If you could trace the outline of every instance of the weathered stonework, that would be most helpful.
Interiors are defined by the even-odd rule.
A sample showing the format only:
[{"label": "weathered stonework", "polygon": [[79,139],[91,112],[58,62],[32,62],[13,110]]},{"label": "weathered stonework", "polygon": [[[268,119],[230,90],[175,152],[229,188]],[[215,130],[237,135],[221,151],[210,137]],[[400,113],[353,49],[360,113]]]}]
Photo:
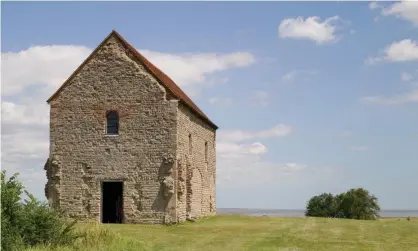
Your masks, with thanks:
[{"label": "weathered stonework", "polygon": [[[216,214],[216,206],[214,200],[216,196],[215,190],[216,170],[216,159],[215,142],[216,136],[215,131],[202,120],[193,115],[187,107],[183,105],[179,105],[178,120],[178,144],[177,151],[178,161],[179,173],[177,186],[182,189],[178,195],[178,221],[185,221],[188,217],[192,219]],[[189,144],[189,138],[190,134],[192,146],[190,153]],[[207,159],[205,155],[205,144],[207,147]],[[213,198],[212,209],[210,204],[211,198]]]},{"label": "weathered stonework", "polygon": [[[174,97],[121,42],[117,35],[111,34],[82,66],[68,81],[63,89],[50,101],[50,155],[45,165],[48,181],[45,187],[45,193],[51,205],[65,210],[71,216],[84,221],[101,221],[101,185],[103,181],[123,181],[123,201],[124,223],[137,223],[166,224],[185,221],[187,214],[194,218],[215,214],[216,155],[215,150],[216,128],[197,115],[192,109]],[[119,135],[106,135],[106,112],[112,110],[117,111],[119,116]],[[189,134],[192,139],[191,153],[189,153]]]}]

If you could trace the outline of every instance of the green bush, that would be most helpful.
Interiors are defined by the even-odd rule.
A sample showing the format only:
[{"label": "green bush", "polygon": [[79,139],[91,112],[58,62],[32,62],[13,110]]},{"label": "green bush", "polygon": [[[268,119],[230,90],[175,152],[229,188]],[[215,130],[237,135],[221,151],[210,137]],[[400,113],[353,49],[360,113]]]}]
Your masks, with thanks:
[{"label": "green bush", "polygon": [[318,195],[311,198],[308,203],[307,206],[306,210],[305,215],[315,217],[333,217],[335,216],[338,209],[338,205],[333,195],[329,193],[325,193]]},{"label": "green bush", "polygon": [[[75,234],[75,228],[74,230],[75,221],[69,221],[64,215],[62,211],[57,210],[53,210],[44,202],[40,202],[32,195],[25,190],[21,182],[17,180],[18,174],[14,174],[10,179],[6,179],[6,172],[2,170],[1,177],[1,237],[2,241],[1,246],[1,250],[8,251],[20,250],[26,247],[41,244],[54,246],[64,244],[69,244],[75,241],[79,236]],[[25,193],[28,199],[22,199]]]},{"label": "green bush", "polygon": [[17,175],[13,175],[6,183],[5,176],[5,171],[2,171],[1,176],[1,248],[3,251],[16,250],[20,249],[23,245],[23,241],[19,231],[19,227],[21,224],[22,219],[21,218],[23,209],[20,200],[20,196],[23,191],[23,187],[21,183],[16,179]]},{"label": "green bush", "polygon": [[339,203],[339,210],[341,214],[345,216],[345,218],[353,219],[368,220],[374,220],[378,218],[380,209],[377,198],[374,196],[369,194],[367,190],[360,188],[356,189],[351,189],[343,194],[341,201]]},{"label": "green bush", "polygon": [[308,201],[305,213],[306,216],[315,217],[321,217],[344,218],[350,219],[373,220],[379,217],[379,213],[380,209],[377,198],[369,193],[368,191],[362,188],[352,189],[346,192],[336,195],[335,196],[329,193],[324,193],[313,197]]}]

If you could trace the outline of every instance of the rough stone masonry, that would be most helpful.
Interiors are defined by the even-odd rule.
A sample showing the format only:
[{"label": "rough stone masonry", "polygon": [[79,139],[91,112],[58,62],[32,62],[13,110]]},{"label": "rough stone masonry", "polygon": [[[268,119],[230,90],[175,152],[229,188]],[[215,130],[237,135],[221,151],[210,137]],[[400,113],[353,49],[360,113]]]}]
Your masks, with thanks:
[{"label": "rough stone masonry", "polygon": [[[143,223],[158,224],[182,222],[189,218],[193,219],[216,214],[216,159],[215,146],[217,126],[209,120],[206,116],[174,82],[139,53],[125,40],[116,31],[112,31],[105,39],[55,93],[48,101],[50,108],[50,154],[45,166],[48,181],[45,187],[45,194],[52,207],[64,209],[69,216],[84,221],[103,221],[103,183],[108,182],[122,182],[123,223]],[[108,112],[116,112],[118,133],[114,134],[107,134]]]}]

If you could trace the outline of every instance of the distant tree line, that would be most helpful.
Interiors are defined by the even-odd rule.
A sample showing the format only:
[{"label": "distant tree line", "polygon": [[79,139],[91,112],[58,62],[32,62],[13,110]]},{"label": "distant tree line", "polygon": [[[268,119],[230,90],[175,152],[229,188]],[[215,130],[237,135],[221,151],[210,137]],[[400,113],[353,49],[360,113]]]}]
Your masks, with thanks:
[{"label": "distant tree line", "polygon": [[321,217],[340,218],[364,220],[374,220],[379,218],[380,207],[378,203],[378,199],[363,188],[358,188],[356,189],[351,189],[346,192],[340,194],[334,195],[330,193],[323,193],[313,197],[308,201],[305,213],[305,216],[314,217]]}]

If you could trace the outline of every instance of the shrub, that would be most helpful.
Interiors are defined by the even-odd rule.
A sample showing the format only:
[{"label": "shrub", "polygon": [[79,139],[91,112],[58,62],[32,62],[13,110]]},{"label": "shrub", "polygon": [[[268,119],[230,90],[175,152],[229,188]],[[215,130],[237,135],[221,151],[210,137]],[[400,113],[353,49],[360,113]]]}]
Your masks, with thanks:
[{"label": "shrub", "polygon": [[21,183],[17,180],[17,176],[16,174],[9,178],[9,179],[6,183],[5,176],[5,171],[2,171],[1,176],[1,250],[7,251],[12,250],[16,250],[20,249],[23,245],[23,241],[19,232],[19,227],[21,224],[22,219],[21,219],[23,209],[20,203],[20,196],[23,191],[23,187]]},{"label": "shrub", "polygon": [[333,195],[329,193],[324,193],[313,197],[309,200],[305,214],[306,216],[317,217],[333,217],[335,216],[338,209],[338,206],[335,199]]},{"label": "shrub", "polygon": [[340,202],[339,211],[347,218],[351,219],[370,220],[374,220],[379,217],[380,206],[378,205],[378,201],[376,197],[372,195],[370,195],[368,191],[362,188],[356,189],[351,189],[344,194]]},{"label": "shrub", "polygon": [[[75,228],[74,230],[75,221],[70,221],[65,218],[63,212],[59,210],[51,210],[47,203],[39,201],[32,195],[25,190],[23,184],[17,180],[18,174],[15,174],[7,180],[5,171],[2,171],[1,176],[1,236],[2,240],[1,247],[3,251],[19,250],[27,246],[33,246],[39,244],[57,245],[64,244],[70,244],[79,236],[75,234]],[[26,194],[29,199],[23,199],[22,195]]]},{"label": "shrub", "polygon": [[379,217],[380,208],[376,196],[370,195],[368,191],[362,188],[357,189],[351,189],[344,193],[339,194],[335,196],[329,193],[324,193],[313,197],[308,201],[305,213],[306,216],[317,217],[322,217],[345,218],[352,219],[373,220]]}]

